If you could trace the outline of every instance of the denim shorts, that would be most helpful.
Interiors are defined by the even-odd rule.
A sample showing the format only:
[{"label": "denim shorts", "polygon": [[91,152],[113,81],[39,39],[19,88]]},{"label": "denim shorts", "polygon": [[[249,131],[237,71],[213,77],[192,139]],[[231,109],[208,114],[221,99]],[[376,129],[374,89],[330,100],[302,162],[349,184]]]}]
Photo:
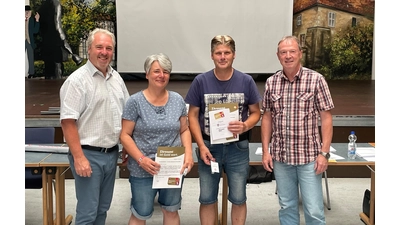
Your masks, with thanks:
[{"label": "denim shorts", "polygon": [[[131,201],[131,211],[134,216],[142,220],[146,220],[152,217],[154,209],[154,200],[158,192],[158,202],[162,208],[166,210],[171,212],[178,211],[181,206],[181,188],[157,189],[152,189],[153,177],[148,177],[142,178],[130,176],[129,180],[131,188],[131,192],[132,196]],[[184,181],[182,178],[182,186]]]},{"label": "denim shorts", "polygon": [[220,173],[211,174],[211,166],[206,164],[201,160],[197,148],[196,152],[198,159],[198,167],[200,187],[200,193],[199,202],[202,204],[212,204],[218,201],[219,184],[222,171],[226,173],[228,180],[228,200],[233,204],[239,205],[245,203],[247,199],[246,192],[247,179],[249,170],[249,144],[248,140],[241,141],[222,144],[217,144],[211,145],[209,141],[204,140],[205,145],[209,148],[210,152],[218,163]]}]

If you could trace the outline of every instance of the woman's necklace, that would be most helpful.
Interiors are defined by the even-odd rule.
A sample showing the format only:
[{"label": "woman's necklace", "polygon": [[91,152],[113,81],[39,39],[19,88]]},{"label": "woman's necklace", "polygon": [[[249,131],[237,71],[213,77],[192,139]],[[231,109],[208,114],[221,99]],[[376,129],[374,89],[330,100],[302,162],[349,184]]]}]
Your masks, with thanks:
[{"label": "woman's necklace", "polygon": [[155,106],[151,104],[150,104],[153,109],[154,110],[156,114],[165,114],[165,106]]},{"label": "woman's necklace", "polygon": [[168,98],[168,92],[166,91],[164,95],[159,99],[156,97],[151,96],[151,94],[147,91],[145,94],[147,101],[156,114],[158,119],[164,119],[166,116],[165,105],[167,104]]}]

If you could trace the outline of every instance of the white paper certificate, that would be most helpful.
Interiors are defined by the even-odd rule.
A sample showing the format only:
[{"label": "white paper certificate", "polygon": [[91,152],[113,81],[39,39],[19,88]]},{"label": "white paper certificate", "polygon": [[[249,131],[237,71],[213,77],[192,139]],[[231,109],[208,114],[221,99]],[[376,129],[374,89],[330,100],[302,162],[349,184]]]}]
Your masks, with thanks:
[{"label": "white paper certificate", "polygon": [[214,140],[232,137],[234,135],[228,130],[228,126],[230,121],[230,113],[229,109],[221,109],[217,110],[209,111],[210,125],[210,129],[211,139]]},{"label": "white paper certificate", "polygon": [[[217,144],[231,142],[239,140],[239,136],[234,136],[227,128],[230,121],[239,120],[239,116],[238,103],[223,103],[221,104],[210,104],[208,108],[209,108],[210,130],[210,140],[211,144]],[[223,114],[225,118],[220,118]]]},{"label": "white paper certificate", "polygon": [[160,164],[160,170],[157,175],[153,175],[153,182],[152,187],[153,189],[172,188],[181,188],[182,184],[182,177],[184,176],[179,173],[183,165],[184,159],[185,151],[184,147],[163,147],[159,146],[157,152],[156,156],[154,160]]}]

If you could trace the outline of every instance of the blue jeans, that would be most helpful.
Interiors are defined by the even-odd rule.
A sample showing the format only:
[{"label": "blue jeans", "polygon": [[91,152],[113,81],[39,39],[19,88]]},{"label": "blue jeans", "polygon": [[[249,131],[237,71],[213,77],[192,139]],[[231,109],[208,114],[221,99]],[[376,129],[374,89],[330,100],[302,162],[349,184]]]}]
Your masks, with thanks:
[{"label": "blue jeans", "polygon": [[[153,177],[146,177],[142,178],[130,176],[129,181],[131,185],[131,192],[132,196],[131,201],[131,211],[135,217],[142,220],[146,220],[151,218],[154,210],[154,200],[158,192],[158,202],[161,206],[161,207],[167,211],[174,212],[179,210],[181,206],[181,201],[182,199],[181,194],[182,188],[152,189]],[[185,179],[182,178],[182,186]]]},{"label": "blue jeans", "polygon": [[306,225],[326,225],[325,219],[323,202],[322,181],[322,174],[316,175],[315,173],[314,166],[315,162],[303,165],[290,165],[276,161],[274,161],[274,174],[276,181],[280,207],[279,214],[280,225],[300,225],[299,202],[299,186],[305,217]]},{"label": "blue jeans", "polygon": [[212,204],[218,201],[219,184],[222,171],[224,170],[228,179],[228,200],[233,204],[240,205],[246,202],[247,198],[246,191],[247,180],[249,169],[249,144],[248,140],[228,143],[211,145],[209,141],[204,140],[205,145],[208,147],[211,153],[218,163],[220,173],[211,174],[211,166],[204,163],[200,158],[198,150],[196,152],[198,159],[198,169],[200,185],[200,193],[199,202],[202,204]]},{"label": "blue jeans", "polygon": [[78,225],[105,225],[105,221],[107,216],[107,211],[109,210],[112,200],[114,188],[117,164],[118,156],[119,156],[118,151],[116,151],[105,153],[83,149],[84,154],[89,161],[92,169],[92,173],[91,177],[81,177],[77,175],[74,166],[74,161],[70,152],[68,153],[68,157],[73,175],[75,180],[75,189],[77,201],[75,224]]}]

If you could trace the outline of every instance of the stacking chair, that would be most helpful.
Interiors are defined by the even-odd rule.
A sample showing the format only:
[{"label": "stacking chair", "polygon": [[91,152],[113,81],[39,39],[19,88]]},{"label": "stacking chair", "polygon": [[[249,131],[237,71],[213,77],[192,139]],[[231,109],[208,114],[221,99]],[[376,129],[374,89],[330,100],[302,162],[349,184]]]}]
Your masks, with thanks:
[{"label": "stacking chair", "polygon": [[[25,144],[50,144],[54,143],[55,133],[55,128],[53,127],[40,127],[35,128],[31,127],[26,127],[25,130]],[[36,168],[25,167],[25,189],[41,189],[42,187],[42,177],[41,173],[37,174],[33,172]]]}]

